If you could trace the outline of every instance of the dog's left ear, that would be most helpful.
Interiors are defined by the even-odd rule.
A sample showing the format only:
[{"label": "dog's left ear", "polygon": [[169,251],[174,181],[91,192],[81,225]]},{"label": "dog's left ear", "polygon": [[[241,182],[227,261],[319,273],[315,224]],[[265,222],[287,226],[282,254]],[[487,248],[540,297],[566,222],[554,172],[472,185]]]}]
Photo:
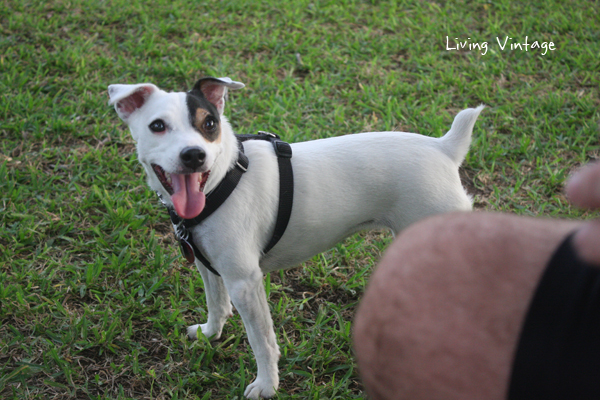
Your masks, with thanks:
[{"label": "dog's left ear", "polygon": [[227,89],[240,89],[245,86],[243,83],[234,81],[227,77],[216,78],[212,77],[205,77],[198,80],[191,91],[192,92],[196,91],[202,93],[207,100],[217,108],[219,115],[223,114]]}]

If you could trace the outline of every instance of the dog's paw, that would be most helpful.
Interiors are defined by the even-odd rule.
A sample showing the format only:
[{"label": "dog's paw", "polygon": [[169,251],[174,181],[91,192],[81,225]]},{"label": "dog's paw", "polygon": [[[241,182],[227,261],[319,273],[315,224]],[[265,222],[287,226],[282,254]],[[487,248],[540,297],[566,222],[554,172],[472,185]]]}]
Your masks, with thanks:
[{"label": "dog's paw", "polygon": [[278,385],[275,385],[265,382],[258,377],[254,382],[247,386],[245,391],[244,396],[249,399],[256,400],[263,398],[267,399],[272,397],[275,395]]},{"label": "dog's paw", "polygon": [[220,339],[221,333],[219,330],[214,329],[210,329],[209,324],[198,324],[187,327],[187,335],[189,339],[194,340],[198,339],[198,329],[205,336],[212,341]]},{"label": "dog's paw", "polygon": [[197,333],[198,329],[201,325],[200,324],[196,324],[196,325],[189,326],[187,329],[187,337],[192,340],[194,340],[198,339],[198,335]]}]

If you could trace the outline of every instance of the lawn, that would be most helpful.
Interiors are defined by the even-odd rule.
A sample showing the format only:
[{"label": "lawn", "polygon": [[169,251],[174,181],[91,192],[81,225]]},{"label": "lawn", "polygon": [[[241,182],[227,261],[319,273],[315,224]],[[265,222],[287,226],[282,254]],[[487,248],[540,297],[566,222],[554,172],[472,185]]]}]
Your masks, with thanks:
[{"label": "lawn", "polygon": [[[477,209],[538,216],[585,218],[592,216],[570,207],[563,193],[564,182],[574,169],[599,155],[600,19],[598,1],[345,1],[198,1],[186,0],[142,2],[119,0],[26,1],[5,0],[0,3],[0,365],[0,399],[203,399],[242,398],[244,388],[254,377],[257,369],[238,314],[225,325],[223,339],[214,343],[187,340],[184,328],[207,319],[201,276],[179,256],[166,213],[146,184],[131,135],[107,102],[108,84],[151,82],[166,90],[185,91],[202,75],[228,76],[248,86],[231,94],[225,111],[238,134],[269,130],[292,142],[372,130],[398,130],[443,136],[460,108],[487,104],[475,127],[473,145],[460,173]],[[280,349],[281,399],[357,399],[365,397],[352,354],[351,329],[354,312],[372,269],[392,238],[387,232],[367,232],[353,237],[296,268],[264,277]],[[530,45],[512,50],[511,44],[526,42]],[[541,48],[552,41],[556,50]],[[471,46],[488,42],[485,50]]]}]

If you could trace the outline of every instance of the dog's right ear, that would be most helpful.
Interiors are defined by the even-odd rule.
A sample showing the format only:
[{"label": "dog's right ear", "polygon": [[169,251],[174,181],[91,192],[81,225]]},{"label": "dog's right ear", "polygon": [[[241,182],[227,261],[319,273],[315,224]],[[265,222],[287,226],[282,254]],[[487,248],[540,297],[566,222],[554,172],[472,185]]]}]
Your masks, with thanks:
[{"label": "dog's right ear", "polygon": [[143,106],[152,94],[159,90],[155,85],[147,83],[130,85],[126,84],[114,84],[108,86],[109,104],[114,105],[116,112],[122,120],[126,121],[130,115]]}]

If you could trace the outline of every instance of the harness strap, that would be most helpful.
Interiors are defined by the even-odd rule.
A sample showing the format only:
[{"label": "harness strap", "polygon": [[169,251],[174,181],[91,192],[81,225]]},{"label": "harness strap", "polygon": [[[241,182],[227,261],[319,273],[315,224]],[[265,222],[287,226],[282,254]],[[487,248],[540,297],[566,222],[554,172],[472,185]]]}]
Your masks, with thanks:
[{"label": "harness strap", "polygon": [[197,258],[208,270],[218,276],[220,275],[194,243],[191,228],[200,223],[218,209],[234,190],[249,165],[249,159],[245,156],[242,142],[249,140],[263,140],[270,141],[273,145],[278,161],[280,184],[278,214],[272,238],[263,250],[263,255],[273,248],[282,237],[288,225],[293,203],[293,171],[291,163],[292,150],[289,144],[281,140],[278,135],[262,131],[257,134],[236,135],[238,142],[239,150],[235,168],[230,169],[225,177],[214,190],[207,194],[205,207],[199,215],[192,219],[181,219],[172,208],[168,208],[169,214],[184,257],[191,263]]},{"label": "harness strap", "polygon": [[264,249],[263,254],[267,253],[274,247],[284,234],[290,219],[293,203],[294,184],[293,177],[293,171],[291,163],[292,151],[290,144],[281,140],[278,135],[269,132],[259,131],[258,134],[242,135],[237,135],[238,141],[242,142],[248,140],[267,140],[271,142],[278,160],[280,186],[279,195],[279,205],[276,223],[273,235],[271,239]]},{"label": "harness strap", "polygon": [[289,144],[278,139],[272,140],[278,159],[278,163],[280,180],[279,201],[278,213],[274,232],[272,238],[263,251],[263,255],[267,253],[276,245],[283,235],[288,225],[291,214],[293,203],[294,186],[293,173],[291,162],[292,154],[292,150]]}]

